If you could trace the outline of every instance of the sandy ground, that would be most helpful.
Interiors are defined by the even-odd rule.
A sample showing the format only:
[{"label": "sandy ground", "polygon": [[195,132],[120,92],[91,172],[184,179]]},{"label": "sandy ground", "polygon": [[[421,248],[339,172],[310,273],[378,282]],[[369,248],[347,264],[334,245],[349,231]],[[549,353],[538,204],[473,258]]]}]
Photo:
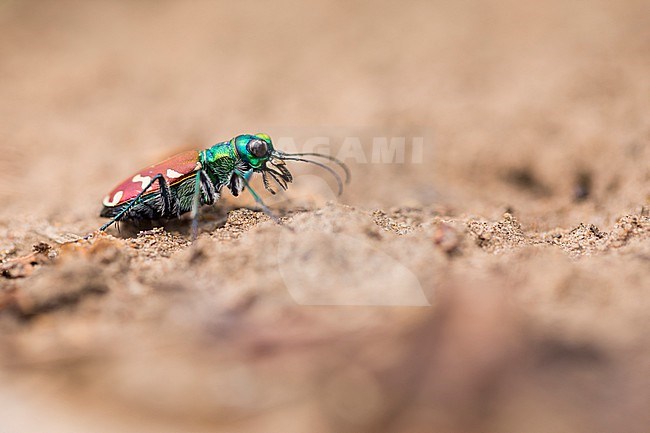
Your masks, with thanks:
[{"label": "sandy ground", "polygon": [[[0,432],[213,432],[217,431],[352,432],[645,432],[650,424],[650,218],[650,4],[646,1],[453,1],[29,2],[4,0],[0,10]],[[296,181],[285,195],[265,198],[293,231],[273,223],[245,197],[224,197],[216,207],[202,210],[199,241],[190,244],[187,219],[146,227],[124,227],[86,241],[70,242],[100,226],[101,198],[125,176],[182,148],[203,148],[242,132],[262,131],[300,143],[317,136],[328,137],[334,154],[353,136],[371,161],[373,137],[424,137],[423,160],[376,164],[348,157],[354,177],[340,199],[333,195],[334,183],[315,167],[292,165]]]}]

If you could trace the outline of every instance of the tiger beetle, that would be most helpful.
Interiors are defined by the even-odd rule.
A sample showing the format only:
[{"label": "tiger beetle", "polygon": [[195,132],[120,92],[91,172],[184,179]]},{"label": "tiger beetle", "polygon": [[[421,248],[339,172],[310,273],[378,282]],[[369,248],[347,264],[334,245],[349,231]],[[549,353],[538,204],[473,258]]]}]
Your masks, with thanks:
[{"label": "tiger beetle", "polygon": [[238,196],[245,187],[265,213],[276,222],[281,222],[270,210],[248,182],[254,172],[261,173],[265,189],[272,194],[277,193],[271,186],[269,176],[285,191],[293,178],[284,161],[298,161],[317,165],[333,175],[338,185],[338,194],[342,194],[343,180],[330,166],[304,157],[315,157],[329,160],[340,166],[345,173],[345,183],[349,182],[350,172],[347,166],[336,158],[323,154],[311,152],[297,153],[287,153],[274,149],[271,138],[265,133],[239,135],[202,151],[192,150],[183,152],[142,170],[118,185],[104,199],[100,217],[112,218],[98,230],[103,231],[113,224],[122,221],[134,221],[178,218],[182,214],[191,211],[192,223],[192,238],[196,239],[198,231],[198,210],[201,205],[212,205],[220,196],[221,190],[225,185],[234,196]]}]

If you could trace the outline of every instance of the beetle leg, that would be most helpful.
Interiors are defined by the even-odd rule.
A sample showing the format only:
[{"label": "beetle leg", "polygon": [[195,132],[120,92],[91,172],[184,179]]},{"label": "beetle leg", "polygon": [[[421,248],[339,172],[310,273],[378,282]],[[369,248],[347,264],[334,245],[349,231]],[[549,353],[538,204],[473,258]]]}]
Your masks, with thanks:
[{"label": "beetle leg", "polygon": [[[254,190],[250,185],[246,177],[245,173],[243,173],[239,170],[235,168],[234,173],[241,178],[243,182],[246,189],[250,192],[254,199],[262,209],[264,213],[268,215],[272,220],[278,224],[282,225],[281,221],[266,205],[258,194]],[[292,227],[285,226],[290,229]]]},{"label": "beetle leg", "polygon": [[212,182],[204,170],[198,170],[195,176],[195,184],[193,196],[191,212],[192,224],[192,241],[196,240],[198,236],[199,207],[201,203],[201,196],[205,196],[205,204],[213,204],[218,199],[219,195]]},{"label": "beetle leg", "polygon": [[198,236],[198,212],[200,204],[201,188],[201,174],[203,170],[197,170],[195,177],[195,184],[193,196],[191,212],[192,224],[192,243],[196,240]]},{"label": "beetle leg", "polygon": [[178,216],[180,213],[180,203],[177,197],[173,196],[169,185],[163,175],[159,173],[160,179],[159,178],[160,193],[163,207],[162,212],[163,215],[174,215]]},{"label": "beetle leg", "polygon": [[206,200],[205,204],[211,205],[219,198],[219,194],[216,189],[214,185],[204,170],[200,171],[202,193],[206,196]]}]

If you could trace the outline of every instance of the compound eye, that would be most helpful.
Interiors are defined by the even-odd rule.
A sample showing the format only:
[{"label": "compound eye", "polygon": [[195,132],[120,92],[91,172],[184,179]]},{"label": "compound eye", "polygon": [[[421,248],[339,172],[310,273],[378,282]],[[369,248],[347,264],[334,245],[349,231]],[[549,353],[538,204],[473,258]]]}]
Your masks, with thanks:
[{"label": "compound eye", "polygon": [[247,146],[250,153],[257,158],[262,158],[267,154],[268,150],[267,143],[262,140],[252,140]]}]

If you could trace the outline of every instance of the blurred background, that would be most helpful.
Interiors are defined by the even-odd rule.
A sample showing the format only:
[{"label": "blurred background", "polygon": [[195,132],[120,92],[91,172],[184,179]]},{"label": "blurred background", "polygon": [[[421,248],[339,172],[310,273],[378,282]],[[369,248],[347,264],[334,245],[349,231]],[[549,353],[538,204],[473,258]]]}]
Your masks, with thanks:
[{"label": "blurred background", "polygon": [[[625,209],[647,199],[647,173],[648,107],[650,102],[648,2],[573,1],[538,4],[506,1],[312,2],[147,2],[36,2],[2,1],[2,20],[0,104],[2,126],[3,178],[2,200],[18,207],[72,221],[97,210],[99,198],[131,172],[185,146],[202,148],[245,131],[265,130],[272,136],[318,132],[335,140],[349,131],[361,137],[425,136],[424,164],[359,167],[347,201],[370,206],[391,206],[458,198],[460,188],[493,204],[508,204],[524,212],[530,209],[529,196],[537,196],[553,216],[569,202],[580,179],[588,179],[598,204]],[[43,184],[53,194],[66,200],[42,200]],[[464,208],[465,196],[454,204]]]},{"label": "blurred background", "polygon": [[[424,137],[423,159],[415,163],[351,163],[353,181],[339,201],[348,205],[306,215],[296,223],[374,237],[372,246],[411,268],[433,308],[325,308],[301,306],[286,298],[286,284],[271,270],[279,236],[278,228],[257,229],[234,243],[206,236],[195,258],[176,232],[102,247],[20,281],[0,280],[0,290],[38,298],[49,290],[90,285],[108,296],[85,301],[76,309],[19,319],[0,310],[0,415],[0,432],[177,431],[512,431],[540,432],[648,431],[650,345],[646,336],[649,280],[647,207],[650,201],[650,1],[556,0],[535,3],[510,0],[312,1],[0,1],[0,222],[2,259],[28,253],[35,243],[91,231],[104,222],[97,216],[103,196],[126,176],[183,148],[205,148],[243,132],[295,138],[298,145],[313,136],[331,137],[333,155],[349,136],[356,137],[370,156],[373,137]],[[320,277],[357,272],[377,257],[375,252],[351,253],[350,268],[329,268],[328,239],[307,236],[288,240],[288,252],[303,245],[320,249],[322,261],[303,264]],[[498,222],[507,211],[518,242],[506,236],[500,256],[484,251],[485,239],[474,242],[471,221]],[[326,202],[308,181],[296,183],[285,196],[270,202],[281,208],[319,209]],[[453,259],[432,245],[442,217],[463,228],[451,236],[473,241]],[[634,224],[637,242],[620,252],[589,225],[611,234],[625,215],[640,215]],[[582,257],[576,260],[549,246],[546,235],[571,233],[576,243],[562,248]],[[252,202],[245,198],[224,201],[227,210]],[[386,289],[384,280],[361,274],[371,286]],[[582,242],[577,227],[596,240],[597,248]],[[318,174],[308,166],[296,166],[296,174]],[[222,236],[239,236],[231,224]]]}]

